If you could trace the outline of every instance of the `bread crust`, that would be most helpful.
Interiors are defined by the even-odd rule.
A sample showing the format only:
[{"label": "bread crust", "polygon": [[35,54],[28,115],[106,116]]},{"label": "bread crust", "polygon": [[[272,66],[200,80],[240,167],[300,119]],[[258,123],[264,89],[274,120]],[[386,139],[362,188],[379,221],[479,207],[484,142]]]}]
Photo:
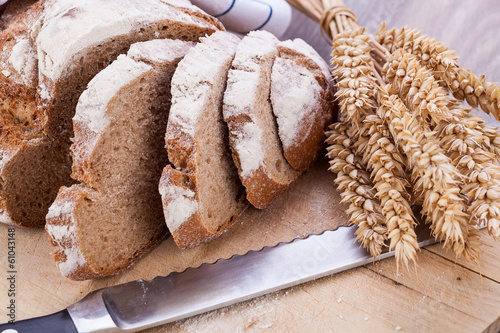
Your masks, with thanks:
[{"label": "bread crust", "polygon": [[[73,267],[66,271],[66,277],[75,280],[84,280],[90,278],[96,278],[104,275],[92,269],[85,257],[79,250],[78,240],[78,236],[69,230],[76,229],[76,223],[73,214],[80,200],[91,199],[94,195],[91,189],[81,185],[74,185],[70,187],[61,187],[58,193],[57,198],[52,205],[47,216],[47,222],[45,229],[54,248],[53,254],[56,264],[62,272],[61,266],[66,265]],[[73,263],[68,262],[69,257],[67,253],[79,253],[81,259]],[[69,231],[57,238],[53,232],[54,226],[59,228],[68,230]]]},{"label": "bread crust", "polygon": [[[245,187],[247,200],[255,207],[259,209],[264,209],[268,207],[287,190],[291,182],[282,183],[274,179],[265,164],[260,166],[252,172],[251,176],[245,177],[239,177]],[[244,126],[246,126],[246,122],[233,121],[229,121],[228,126],[230,133],[240,133],[244,132]],[[240,158],[236,149],[232,149],[233,151],[232,155],[235,163],[239,170],[242,170]],[[237,139],[234,135],[229,141],[232,148],[237,146]]]}]

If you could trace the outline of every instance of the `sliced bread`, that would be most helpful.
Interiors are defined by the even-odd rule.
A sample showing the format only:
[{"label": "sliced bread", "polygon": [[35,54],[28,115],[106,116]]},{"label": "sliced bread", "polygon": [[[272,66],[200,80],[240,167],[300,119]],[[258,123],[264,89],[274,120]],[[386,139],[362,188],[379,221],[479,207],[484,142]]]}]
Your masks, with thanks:
[{"label": "sliced bread", "polygon": [[219,235],[232,225],[247,205],[243,188],[239,180],[237,170],[232,160],[228,142],[227,128],[222,118],[222,101],[228,71],[240,39],[226,32],[217,32],[203,39],[193,48],[179,64],[172,80],[172,104],[165,138],[170,164],[165,167],[158,187],[162,197],[166,223],[177,245],[181,248],[190,248],[208,241]]},{"label": "sliced bread", "polygon": [[158,38],[167,38],[197,41],[199,37],[224,29],[217,20],[183,0],[109,0],[98,4],[91,0],[48,0],[38,2],[20,15],[18,20],[10,18],[7,23],[9,29],[0,33],[0,118],[12,118],[8,130],[18,133],[26,131],[13,128],[18,126],[29,127],[29,139],[2,134],[0,145],[0,178],[0,221],[28,227],[39,227],[44,225],[47,211],[61,186],[72,184],[70,148],[73,129],[71,121],[78,98],[92,77],[127,50],[132,43]]},{"label": "sliced bread", "polygon": [[257,208],[261,209],[267,207],[278,198],[299,175],[300,171],[294,170],[285,159],[279,137],[276,121],[273,114],[270,99],[271,68],[278,53],[277,45],[279,41],[270,33],[263,31],[254,31],[245,36],[238,46],[232,67],[228,74],[227,86],[224,97],[223,115],[229,129],[229,140],[234,161],[237,166],[240,179],[246,189],[248,201]]},{"label": "sliced bread", "polygon": [[94,77],[79,99],[74,120],[75,138],[71,148],[74,159],[72,176],[82,183],[68,187],[62,187],[55,201],[51,206],[47,215],[46,229],[56,250],[55,259],[63,275],[71,279],[80,280],[115,274],[128,266],[167,234],[158,187],[162,169],[167,161],[163,138],[167,123],[170,104],[170,83],[177,64],[195,43],[166,39],[133,44],[127,55],[120,55],[118,59]]},{"label": "sliced bread", "polygon": [[279,136],[283,146],[284,156],[293,168],[300,171],[308,170],[319,155],[325,139],[324,128],[331,122],[332,112],[332,105],[330,97],[330,87],[331,75],[325,62],[310,46],[300,39],[296,39],[278,43],[279,55],[273,64],[271,79],[271,100],[274,114],[277,121]]}]

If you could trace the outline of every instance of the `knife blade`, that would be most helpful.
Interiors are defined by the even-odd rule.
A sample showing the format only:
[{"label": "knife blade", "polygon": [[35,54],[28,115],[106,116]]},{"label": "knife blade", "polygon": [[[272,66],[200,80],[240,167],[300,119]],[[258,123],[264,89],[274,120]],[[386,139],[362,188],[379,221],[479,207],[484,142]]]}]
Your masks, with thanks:
[{"label": "knife blade", "polygon": [[[196,315],[339,272],[375,261],[355,240],[356,225],[328,231],[302,239],[297,239],[289,243],[281,243],[274,247],[266,247],[259,251],[252,251],[242,256],[236,255],[228,259],[221,259],[211,264],[206,264],[164,277],[157,277],[149,281],[139,280],[94,291],[65,310],[52,315],[17,322],[13,325],[0,325],[0,333],[8,329],[15,329],[11,333],[49,332],[53,333],[132,332],[164,324]],[[416,229],[420,247],[437,242],[430,234],[428,226],[420,225]],[[394,252],[385,251],[377,260],[393,256]]]}]

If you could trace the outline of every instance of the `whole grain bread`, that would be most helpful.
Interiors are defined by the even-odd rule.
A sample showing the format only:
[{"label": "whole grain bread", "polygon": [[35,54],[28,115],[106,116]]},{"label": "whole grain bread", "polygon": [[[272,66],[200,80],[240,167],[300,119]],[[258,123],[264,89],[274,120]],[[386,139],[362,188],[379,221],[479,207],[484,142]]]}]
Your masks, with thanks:
[{"label": "whole grain bread", "polygon": [[79,100],[73,121],[75,132],[74,143],[71,147],[74,159],[72,177],[81,183],[68,187],[62,187],[47,216],[46,229],[56,250],[55,258],[63,275],[72,279],[79,280],[111,275],[127,267],[166,235],[166,228],[158,186],[162,169],[168,160],[163,139],[170,107],[170,84],[172,76],[178,63],[195,43],[178,40],[163,39],[133,44],[127,56],[123,55],[93,78]]},{"label": "whole grain bread", "polygon": [[[98,4],[91,0],[49,0],[38,2],[17,16],[8,20],[6,30],[0,33],[0,102],[2,130],[0,145],[0,221],[28,227],[43,227],[48,208],[56,196],[60,186],[72,184],[71,172],[70,139],[73,135],[72,119],[78,98],[92,77],[127,50],[132,43],[158,38],[167,38],[197,41],[199,37],[223,29],[222,25],[215,19],[183,0],[110,0]],[[10,134],[29,132],[28,138]],[[20,165],[24,166],[23,170],[17,170]]]},{"label": "whole grain bread", "polygon": [[229,140],[234,161],[238,168],[240,180],[246,188],[247,198],[252,205],[260,209],[267,207],[278,198],[299,175],[299,171],[293,169],[285,159],[278,135],[277,124],[271,109],[270,94],[271,70],[275,59],[278,55],[277,45],[279,41],[271,34],[264,31],[254,31],[245,36],[238,46],[235,57],[228,75],[227,86],[224,97],[223,115],[229,129]]},{"label": "whole grain bread", "polygon": [[240,39],[227,32],[217,32],[203,39],[182,59],[172,79],[172,105],[165,138],[170,164],[165,167],[158,187],[162,197],[166,223],[177,245],[181,248],[190,248],[206,242],[219,235],[232,225],[248,204],[245,198],[244,189],[241,183],[229,149],[227,128],[222,118],[222,101],[228,71]]},{"label": "whole grain bread", "polygon": [[328,66],[312,47],[300,39],[283,41],[278,44],[279,55],[273,65],[271,79],[271,100],[274,114],[277,121],[279,136],[283,146],[284,156],[293,168],[300,171],[306,171],[318,157],[324,144],[325,137],[324,130],[331,122],[332,117],[331,76]]}]

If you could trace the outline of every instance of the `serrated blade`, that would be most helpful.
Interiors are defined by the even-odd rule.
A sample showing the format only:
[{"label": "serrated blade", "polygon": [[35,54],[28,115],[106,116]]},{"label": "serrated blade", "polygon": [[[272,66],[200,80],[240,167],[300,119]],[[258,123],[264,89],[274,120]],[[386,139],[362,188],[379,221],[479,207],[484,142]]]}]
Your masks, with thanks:
[{"label": "serrated blade", "polygon": [[[173,273],[165,277],[158,277],[149,281],[140,280],[99,290],[67,308],[79,332],[113,332],[136,331],[189,317],[295,285],[372,262],[373,258],[355,242],[355,226],[345,227],[285,243],[253,252],[193,268],[180,273]],[[425,225],[416,229],[420,247],[436,242]],[[393,256],[394,252],[385,252],[378,259]]]}]

